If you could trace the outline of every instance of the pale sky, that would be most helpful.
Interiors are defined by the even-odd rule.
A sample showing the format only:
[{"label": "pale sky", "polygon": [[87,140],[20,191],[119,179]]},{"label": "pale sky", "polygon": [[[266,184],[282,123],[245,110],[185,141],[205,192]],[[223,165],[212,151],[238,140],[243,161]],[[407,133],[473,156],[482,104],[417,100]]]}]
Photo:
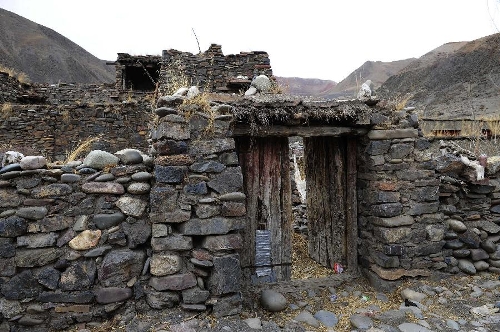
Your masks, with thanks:
[{"label": "pale sky", "polygon": [[265,51],[269,53],[274,76],[329,79],[339,82],[366,61],[393,61],[420,56],[447,42],[468,41],[496,33],[500,27],[500,0],[323,0],[293,1],[179,0],[173,1],[138,0],[0,0],[0,7],[57,31],[102,60],[115,60],[119,51],[136,55],[159,54],[165,49],[174,49],[198,54],[198,47],[192,28],[196,32],[202,52],[212,43],[221,44],[225,55],[248,51]]}]

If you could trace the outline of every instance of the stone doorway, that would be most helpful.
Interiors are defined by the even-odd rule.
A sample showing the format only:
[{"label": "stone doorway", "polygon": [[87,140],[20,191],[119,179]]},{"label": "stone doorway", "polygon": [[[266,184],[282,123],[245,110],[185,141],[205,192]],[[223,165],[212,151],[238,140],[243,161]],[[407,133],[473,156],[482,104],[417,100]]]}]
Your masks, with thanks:
[{"label": "stone doorway", "polygon": [[[245,250],[241,253],[241,263],[245,282],[250,284],[287,281],[291,279],[292,259],[292,224],[289,143],[287,136],[267,136],[259,137],[242,136],[235,138],[244,180],[244,189],[247,196],[247,212],[248,222],[243,232],[244,246]],[[308,237],[308,246],[309,256],[321,265],[333,269],[335,263],[339,263],[350,272],[357,272],[357,209],[356,186],[356,138],[352,137],[304,135],[304,146],[305,170],[307,186],[307,210],[309,222]]]}]

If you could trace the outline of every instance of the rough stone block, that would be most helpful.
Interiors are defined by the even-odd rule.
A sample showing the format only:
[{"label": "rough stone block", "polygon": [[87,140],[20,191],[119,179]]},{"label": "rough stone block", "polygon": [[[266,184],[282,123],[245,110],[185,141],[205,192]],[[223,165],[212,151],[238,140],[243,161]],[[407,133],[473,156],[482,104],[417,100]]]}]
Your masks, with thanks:
[{"label": "rough stone block", "polygon": [[371,214],[375,216],[382,217],[392,217],[400,215],[402,211],[402,207],[401,203],[387,203],[385,204],[372,205],[371,208]]},{"label": "rough stone block", "polygon": [[195,212],[197,217],[201,219],[204,219],[212,217],[219,215],[221,211],[221,207],[218,205],[204,204],[200,204],[195,207]]},{"label": "rough stone block", "polygon": [[213,260],[214,266],[208,282],[210,292],[214,295],[219,295],[237,292],[240,290],[241,274],[240,262],[238,254],[219,257],[214,257]]},{"label": "rough stone block", "polygon": [[381,130],[372,130],[368,132],[367,136],[372,140],[388,140],[392,139],[413,138],[418,138],[418,129],[408,128],[407,129],[403,129]]},{"label": "rough stone block", "polygon": [[220,138],[222,139],[204,140],[197,140],[192,143],[189,148],[189,153],[192,155],[208,155],[212,154],[219,153],[235,149],[235,143],[234,139],[230,138]]},{"label": "rough stone block", "polygon": [[411,232],[411,228],[406,227],[388,228],[378,227],[374,227],[374,233],[375,237],[387,244],[402,242],[405,238],[409,236]]},{"label": "rough stone block", "polygon": [[231,250],[235,250],[242,249],[243,245],[243,241],[240,234],[229,234],[227,235],[213,236],[209,236],[205,237],[202,243],[202,247],[212,252]]},{"label": "rough stone block", "polygon": [[144,212],[148,204],[147,202],[141,199],[125,196],[121,196],[115,204],[125,215],[129,215],[135,217],[140,217]]},{"label": "rough stone block", "polygon": [[35,248],[50,247],[55,245],[58,235],[55,233],[41,233],[43,234],[38,234],[21,236],[17,238],[17,246],[20,247]]},{"label": "rough stone block", "polygon": [[151,234],[151,226],[147,220],[142,219],[132,223],[123,223],[122,228],[127,238],[127,243],[128,247],[132,249],[147,242]]},{"label": "rough stone block", "polygon": [[200,289],[201,288],[195,287],[182,291],[182,295],[183,303],[190,304],[196,304],[203,303],[208,299],[210,295],[209,291]]},{"label": "rough stone block", "polygon": [[152,275],[159,276],[171,275],[180,271],[182,262],[179,255],[163,253],[154,253],[151,260],[150,267],[150,271]]},{"label": "rough stone block", "polygon": [[25,270],[20,273],[16,275],[6,282],[1,285],[1,293],[6,299],[11,300],[21,300],[29,298],[37,297],[42,290],[42,286],[40,285],[35,277],[30,270]]},{"label": "rough stone block", "polygon": [[193,248],[192,238],[190,236],[186,236],[178,235],[174,234],[166,237],[156,237],[152,238],[151,243],[152,248],[154,252],[160,251],[171,250],[180,251],[185,250],[189,250]]},{"label": "rough stone block", "polygon": [[188,168],[185,166],[164,166],[156,165],[154,170],[154,174],[156,181],[160,183],[164,183],[173,184],[182,183],[187,174]]},{"label": "rough stone block", "polygon": [[412,205],[410,209],[407,213],[412,216],[426,214],[431,214],[439,211],[439,202],[434,202],[432,203],[416,203]]},{"label": "rough stone block", "polygon": [[188,151],[188,147],[187,143],[183,141],[169,140],[160,140],[162,141],[155,142],[153,145],[154,149],[158,152],[159,155],[169,155],[184,154]]},{"label": "rough stone block", "polygon": [[439,253],[442,251],[445,244],[445,241],[438,241],[440,242],[422,243],[412,248],[408,248],[408,256],[411,257],[427,256],[432,254]]},{"label": "rough stone block", "polygon": [[109,287],[107,288],[102,288],[95,291],[96,298],[96,302],[102,304],[107,304],[111,303],[124,301],[132,297],[132,289],[128,288],[114,287]]},{"label": "rough stone block", "polygon": [[391,141],[389,140],[382,140],[378,141],[371,141],[367,147],[366,152],[368,154],[371,156],[377,155],[381,155],[387,153],[391,145]]},{"label": "rough stone block", "polygon": [[188,123],[180,123],[167,121],[163,121],[157,126],[156,130],[152,129],[152,135],[156,140],[167,139],[185,140],[190,139],[190,129]]},{"label": "rough stone block", "polygon": [[406,158],[413,152],[414,148],[413,144],[394,144],[390,146],[389,154],[392,160],[393,159],[402,159]]},{"label": "rough stone block", "polygon": [[171,308],[180,302],[179,295],[175,292],[169,292],[161,291],[161,292],[150,290],[146,294],[146,301],[151,308],[161,310],[159,309]]},{"label": "rough stone block", "polygon": [[0,258],[0,277],[10,277],[15,275],[16,273],[16,266],[14,258]]},{"label": "rough stone block", "polygon": [[16,264],[19,267],[31,267],[42,266],[46,265],[55,261],[63,254],[62,250],[54,248],[42,248],[40,249],[33,249],[17,250],[15,258]]},{"label": "rough stone block", "polygon": [[[223,297],[214,298],[212,302],[213,302],[213,315],[218,318],[230,316],[234,315],[238,315],[242,310],[242,301],[241,296],[238,292],[237,294],[235,294]],[[210,301],[213,299],[209,300]]]},{"label": "rough stone block", "polygon": [[158,291],[166,291],[171,290],[178,291],[187,289],[193,287],[197,285],[197,281],[195,276],[191,273],[186,273],[184,274],[177,274],[168,276],[156,277],[152,277],[149,282],[149,285]]},{"label": "rough stone block", "polygon": [[62,184],[54,183],[56,184],[51,184],[33,189],[32,194],[33,198],[57,198],[62,196],[66,196],[72,193],[73,191],[72,187],[70,185],[66,184]]},{"label": "rough stone block", "polygon": [[380,218],[376,217],[370,218],[370,220],[374,225],[386,227],[394,227],[407,226],[412,225],[415,221],[413,217],[412,216],[404,215],[399,215],[401,216],[397,216],[389,218]]},{"label": "rough stone block", "polygon": [[190,170],[194,172],[201,173],[219,173],[223,171],[226,167],[224,164],[211,160],[206,160],[208,161],[201,161],[193,163],[190,167]]},{"label": "rough stone block", "polygon": [[29,232],[51,232],[56,231],[63,230],[73,225],[74,221],[74,218],[66,216],[58,215],[47,217],[39,221],[38,221],[29,225]]},{"label": "rough stone block", "polygon": [[470,250],[471,258],[474,262],[475,261],[485,260],[489,258],[489,255],[485,250],[481,249],[472,249]]},{"label": "rough stone block", "polygon": [[246,206],[244,203],[232,202],[223,202],[222,206],[221,207],[221,212],[223,216],[228,217],[232,217],[245,216],[246,214]]},{"label": "rough stone block", "polygon": [[375,263],[380,266],[384,268],[395,268],[399,267],[399,258],[396,256],[388,256],[380,252],[376,251],[371,251],[370,255]]},{"label": "rough stone block", "polygon": [[402,246],[404,245],[393,244],[392,245],[388,245],[384,246],[384,252],[386,255],[395,256],[399,256],[406,255],[406,247]]},{"label": "rough stone block", "polygon": [[469,248],[473,248],[475,249],[479,248],[481,241],[480,237],[472,231],[469,228],[468,230],[464,232],[457,235],[459,240],[466,244]]},{"label": "rough stone block", "polygon": [[241,191],[243,184],[243,177],[241,167],[228,167],[223,171],[214,176],[211,180],[207,183],[209,187],[215,191],[220,194],[224,194]]},{"label": "rough stone block", "polygon": [[103,259],[101,265],[98,269],[98,276],[99,280],[103,286],[108,287],[121,286],[134,277],[139,277],[143,269],[145,258],[145,252],[139,251],[134,251],[127,249],[118,250],[112,251],[106,254]]},{"label": "rough stone block", "polygon": [[86,260],[82,260],[76,261],[69,267],[60,275],[59,287],[64,291],[80,290],[89,289],[94,283],[96,271],[96,265],[94,260],[88,259]]},{"label": "rough stone block", "polygon": [[84,193],[93,194],[109,194],[120,195],[126,192],[122,184],[114,182],[88,182],[83,184],[81,188]]},{"label": "rough stone block", "polygon": [[428,202],[437,201],[439,198],[439,187],[437,186],[428,186],[424,187],[416,188],[411,196],[412,196],[412,198],[419,202]]},{"label": "rough stone block", "polygon": [[197,183],[193,184],[187,184],[183,189],[184,193],[185,193],[189,195],[204,195],[208,193],[207,183],[202,181],[202,182]]},{"label": "rough stone block", "polygon": [[18,216],[12,216],[0,219],[0,237],[15,237],[20,236],[26,233],[28,228],[28,224],[25,219]]},{"label": "rough stone block", "polygon": [[201,219],[191,219],[179,225],[179,229],[182,234],[187,235],[223,235],[235,230],[241,229],[244,227],[244,223],[243,219],[235,218],[231,218],[213,217],[215,218]]},{"label": "rough stone block", "polygon": [[165,237],[172,234],[172,228],[170,225],[160,224],[156,223],[151,226],[152,228],[152,236],[155,238],[161,237]]},{"label": "rough stone block", "polygon": [[151,213],[158,213],[169,212],[173,211],[177,208],[177,204],[179,193],[171,186],[154,186],[150,193],[150,207]]},{"label": "rough stone block", "polygon": [[61,303],[89,303],[93,301],[94,295],[92,291],[75,291],[70,293],[66,292],[60,293],[62,292],[42,292],[38,297],[38,301],[50,303],[50,302]]}]

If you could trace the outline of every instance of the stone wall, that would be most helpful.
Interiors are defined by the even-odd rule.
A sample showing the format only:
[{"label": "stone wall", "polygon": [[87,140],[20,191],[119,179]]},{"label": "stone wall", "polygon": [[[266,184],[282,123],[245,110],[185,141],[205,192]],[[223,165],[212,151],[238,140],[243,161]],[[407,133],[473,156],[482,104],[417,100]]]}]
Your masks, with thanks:
[{"label": "stone wall", "polygon": [[206,52],[195,55],[187,52],[182,52],[175,50],[163,50],[162,65],[160,73],[160,90],[163,95],[175,92],[179,84],[190,85],[197,85],[209,92],[215,91],[220,92],[237,92],[248,88],[253,77],[263,74],[272,78],[272,71],[268,54],[262,51],[244,52],[237,54],[224,56],[220,45],[212,44]]},{"label": "stone wall", "polygon": [[9,326],[16,326],[15,331],[35,331],[60,330],[77,323],[96,322],[107,318],[122,306],[135,308],[135,304],[126,304],[127,299],[139,304],[154,301],[147,293],[149,276],[148,267],[149,261],[151,228],[148,217],[150,180],[152,176],[151,167],[137,160],[121,159],[127,164],[122,163],[113,167],[87,162],[87,168],[76,162],[62,166],[43,167],[45,163],[36,164],[44,157],[27,157],[20,162],[2,168],[0,176],[0,330],[9,332]]},{"label": "stone wall", "polygon": [[14,77],[10,77],[8,73],[0,72],[0,103],[16,102],[18,97],[20,96],[23,90],[20,86],[20,84]]},{"label": "stone wall", "polygon": [[158,293],[159,298],[175,291],[182,291],[182,307],[189,310],[204,311],[210,304],[216,317],[239,313],[241,309],[240,283],[241,271],[238,250],[242,248],[242,239],[238,231],[244,227],[246,217],[245,196],[242,191],[243,177],[235,149],[235,141],[230,136],[233,117],[227,114],[229,105],[217,104],[213,106],[211,115],[203,111],[203,105],[183,104],[183,96],[167,96],[159,99],[157,113],[159,117],[152,131],[153,148],[156,154],[155,179],[151,192],[151,208],[150,219],[153,228],[151,285]]},{"label": "stone wall", "polygon": [[7,149],[12,149],[27,154],[40,153],[53,160],[64,160],[70,151],[74,150],[80,143],[91,137],[101,136],[100,140],[95,143],[91,148],[115,151],[125,148],[137,148],[144,151],[148,148],[147,139],[149,132],[148,125],[151,109],[148,103],[135,101],[128,103],[98,104],[82,103],[81,105],[73,103],[56,106],[46,105],[13,105],[10,114],[0,118],[0,134],[2,138],[2,142]]},{"label": "stone wall", "polygon": [[477,182],[475,170],[466,166],[456,155],[444,154],[432,147],[432,142],[420,136],[417,129],[403,128],[404,129],[373,130],[363,139],[359,152],[358,186],[359,212],[359,243],[358,250],[361,265],[373,284],[383,288],[392,287],[405,277],[428,276],[437,272],[453,273],[464,272],[470,274],[483,270],[499,273],[500,259],[500,211],[498,207],[500,187],[493,162],[487,166],[491,179]]}]

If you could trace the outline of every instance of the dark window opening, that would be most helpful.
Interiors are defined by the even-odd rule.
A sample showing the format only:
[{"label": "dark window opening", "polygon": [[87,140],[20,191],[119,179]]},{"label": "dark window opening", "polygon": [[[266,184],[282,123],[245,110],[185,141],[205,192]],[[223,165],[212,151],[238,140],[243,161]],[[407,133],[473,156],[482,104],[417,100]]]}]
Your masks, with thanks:
[{"label": "dark window opening", "polygon": [[148,65],[147,67],[139,66],[127,66],[125,70],[125,89],[129,90],[150,91],[154,91],[156,87],[156,82],[158,82],[160,66],[158,65]]}]

